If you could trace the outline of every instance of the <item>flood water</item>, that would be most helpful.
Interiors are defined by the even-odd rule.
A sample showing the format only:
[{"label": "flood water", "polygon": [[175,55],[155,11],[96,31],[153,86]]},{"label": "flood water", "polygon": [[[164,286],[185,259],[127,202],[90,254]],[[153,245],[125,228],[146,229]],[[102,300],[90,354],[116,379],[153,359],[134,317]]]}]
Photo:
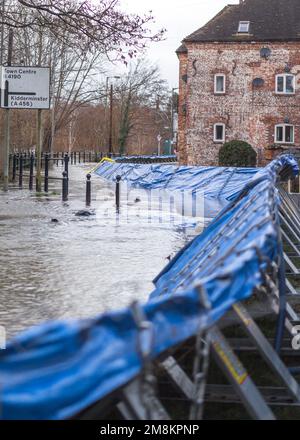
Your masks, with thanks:
[{"label": "flood water", "polygon": [[[48,197],[39,197],[25,189],[12,188],[8,194],[0,193],[0,325],[5,326],[9,338],[20,331],[44,321],[63,318],[78,318],[92,316],[107,310],[119,308],[126,306],[135,299],[145,301],[153,288],[152,280],[167,263],[167,257],[180,249],[187,240],[185,233],[176,225],[156,219],[149,221],[149,213],[144,210],[142,201],[128,201],[125,215],[122,210],[119,216],[115,212],[113,187],[93,175],[93,200],[91,210],[94,215],[87,217],[79,217],[75,215],[78,210],[85,209],[85,176],[88,170],[87,164],[70,168],[70,197],[68,202],[63,204],[59,195],[52,192],[56,190],[60,193],[60,182],[51,181]],[[49,175],[61,176],[62,169],[55,166]],[[136,208],[137,203],[141,203],[141,208]]]}]

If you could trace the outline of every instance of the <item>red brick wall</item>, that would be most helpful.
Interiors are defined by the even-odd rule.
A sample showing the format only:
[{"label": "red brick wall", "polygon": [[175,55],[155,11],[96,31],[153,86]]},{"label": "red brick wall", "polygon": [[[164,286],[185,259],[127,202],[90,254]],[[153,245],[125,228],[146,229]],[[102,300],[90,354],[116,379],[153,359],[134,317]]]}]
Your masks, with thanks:
[{"label": "red brick wall", "polygon": [[[300,42],[280,43],[187,43],[188,54],[179,54],[180,66],[179,132],[178,141],[179,156],[181,163],[206,165],[217,165],[219,148],[223,144],[213,143],[213,125],[218,122],[226,124],[226,141],[237,139],[244,140],[250,143],[258,154],[259,165],[264,165],[276,155],[286,149],[300,148]],[[276,149],[269,149],[274,143],[274,135],[275,125],[283,123],[287,117],[295,127],[295,145]],[[285,73],[286,64],[290,66],[291,72],[296,75],[296,94],[291,96],[275,95],[275,75],[279,73]],[[214,95],[214,73],[226,73],[226,95]],[[268,59],[261,58],[259,50],[263,47],[270,47],[272,56]],[[265,82],[262,87],[254,87],[252,81],[256,78],[262,78]],[[182,79],[185,72],[189,77],[186,85]],[[185,104],[186,115],[182,112]]]}]

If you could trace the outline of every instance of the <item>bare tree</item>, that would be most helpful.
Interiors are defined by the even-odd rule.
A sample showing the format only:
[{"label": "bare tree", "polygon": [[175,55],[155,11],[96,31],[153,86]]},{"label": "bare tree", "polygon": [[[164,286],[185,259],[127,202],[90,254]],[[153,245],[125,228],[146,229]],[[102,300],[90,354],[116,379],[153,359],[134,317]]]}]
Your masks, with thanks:
[{"label": "bare tree", "polygon": [[120,110],[119,147],[120,154],[124,154],[126,150],[126,144],[129,136],[133,129],[138,127],[139,123],[144,120],[145,112],[140,109],[153,108],[157,110],[158,120],[158,124],[160,124],[163,112],[166,108],[169,98],[169,94],[166,81],[161,79],[159,68],[145,59],[139,59],[137,62],[132,64],[128,73],[123,79],[117,90],[120,104]]},{"label": "bare tree", "polygon": [[[143,49],[147,41],[160,41],[164,35],[165,29],[152,33],[147,26],[154,20],[151,12],[142,16],[135,14],[127,14],[120,9],[119,0],[99,0],[95,3],[91,0],[7,0],[8,5],[2,15],[0,23],[12,28],[29,28],[36,31],[40,29],[49,30],[58,40],[65,41],[66,34],[72,34],[76,39],[77,47],[90,50],[96,50],[106,54],[117,51],[125,61],[126,55],[134,56],[138,50]],[[24,21],[24,14],[20,14],[19,5],[29,12]]]},{"label": "bare tree", "polygon": [[[51,84],[52,106],[50,115],[45,115],[44,148],[49,151],[53,151],[55,135],[58,131],[73,123],[77,109],[86,104],[100,98],[100,85],[95,79],[103,70],[103,56],[101,52],[90,52],[76,45],[76,38],[73,34],[65,30],[63,40],[57,39],[49,29],[35,29],[25,26],[15,33],[14,48],[14,63],[33,66],[38,65],[49,66],[51,70]],[[22,6],[17,7],[19,23],[22,18],[25,24],[31,12]]]}]

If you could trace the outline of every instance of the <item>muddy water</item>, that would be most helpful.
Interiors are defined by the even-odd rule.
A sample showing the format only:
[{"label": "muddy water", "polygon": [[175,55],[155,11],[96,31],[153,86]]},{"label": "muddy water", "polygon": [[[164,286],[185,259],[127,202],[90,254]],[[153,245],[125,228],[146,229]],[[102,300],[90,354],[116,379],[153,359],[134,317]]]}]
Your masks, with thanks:
[{"label": "muddy water", "polygon": [[[67,204],[62,203],[59,196],[52,192],[60,189],[60,182],[51,182],[49,197],[37,197],[26,190],[12,188],[8,194],[0,193],[0,325],[4,325],[9,337],[30,326],[53,319],[85,317],[128,305],[133,299],[146,300],[153,287],[152,280],[167,263],[167,257],[181,248],[188,238],[176,222],[165,221],[162,214],[158,216],[153,211],[151,215],[142,202],[134,194],[135,199],[126,201],[126,208],[117,216],[114,205],[114,193],[109,185],[97,177],[93,177],[93,192],[92,217],[79,217],[74,214],[84,208],[86,166],[71,167],[70,186],[70,198]],[[60,167],[54,167],[50,174],[60,176],[62,171]]]}]

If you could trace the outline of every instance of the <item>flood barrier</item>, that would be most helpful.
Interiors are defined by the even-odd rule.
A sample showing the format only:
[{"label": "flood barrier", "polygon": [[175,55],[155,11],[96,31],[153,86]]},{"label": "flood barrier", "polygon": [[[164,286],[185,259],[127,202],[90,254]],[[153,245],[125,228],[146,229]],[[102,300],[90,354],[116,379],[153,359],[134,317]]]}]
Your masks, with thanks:
[{"label": "flood barrier", "polygon": [[[7,349],[0,352],[1,419],[62,419],[74,417],[90,407],[111,398],[120,402],[119,410],[125,418],[167,418],[168,414],[156,397],[151,379],[155,374],[151,363],[158,360],[192,405],[191,418],[200,417],[204,396],[207,361],[201,368],[201,356],[207,359],[209,345],[220,366],[248,411],[253,418],[271,419],[275,418],[261,393],[235,355],[217,326],[228,311],[232,310],[245,327],[267,361],[283,381],[295,400],[300,404],[300,393],[297,384],[240,303],[256,292],[275,294],[280,298],[285,295],[280,279],[283,257],[279,212],[281,203],[276,184],[282,179],[297,175],[299,171],[296,161],[291,156],[282,156],[263,169],[241,170],[213,168],[203,168],[103,163],[95,173],[112,181],[119,175],[134,185],[148,188],[155,187],[204,190],[210,202],[219,199],[210,209],[211,214],[217,205],[218,214],[203,233],[186,246],[155,279],[155,289],[148,302],[86,320],[48,323],[21,334],[8,344]],[[172,357],[172,350],[192,337],[197,337],[193,382]]]}]

